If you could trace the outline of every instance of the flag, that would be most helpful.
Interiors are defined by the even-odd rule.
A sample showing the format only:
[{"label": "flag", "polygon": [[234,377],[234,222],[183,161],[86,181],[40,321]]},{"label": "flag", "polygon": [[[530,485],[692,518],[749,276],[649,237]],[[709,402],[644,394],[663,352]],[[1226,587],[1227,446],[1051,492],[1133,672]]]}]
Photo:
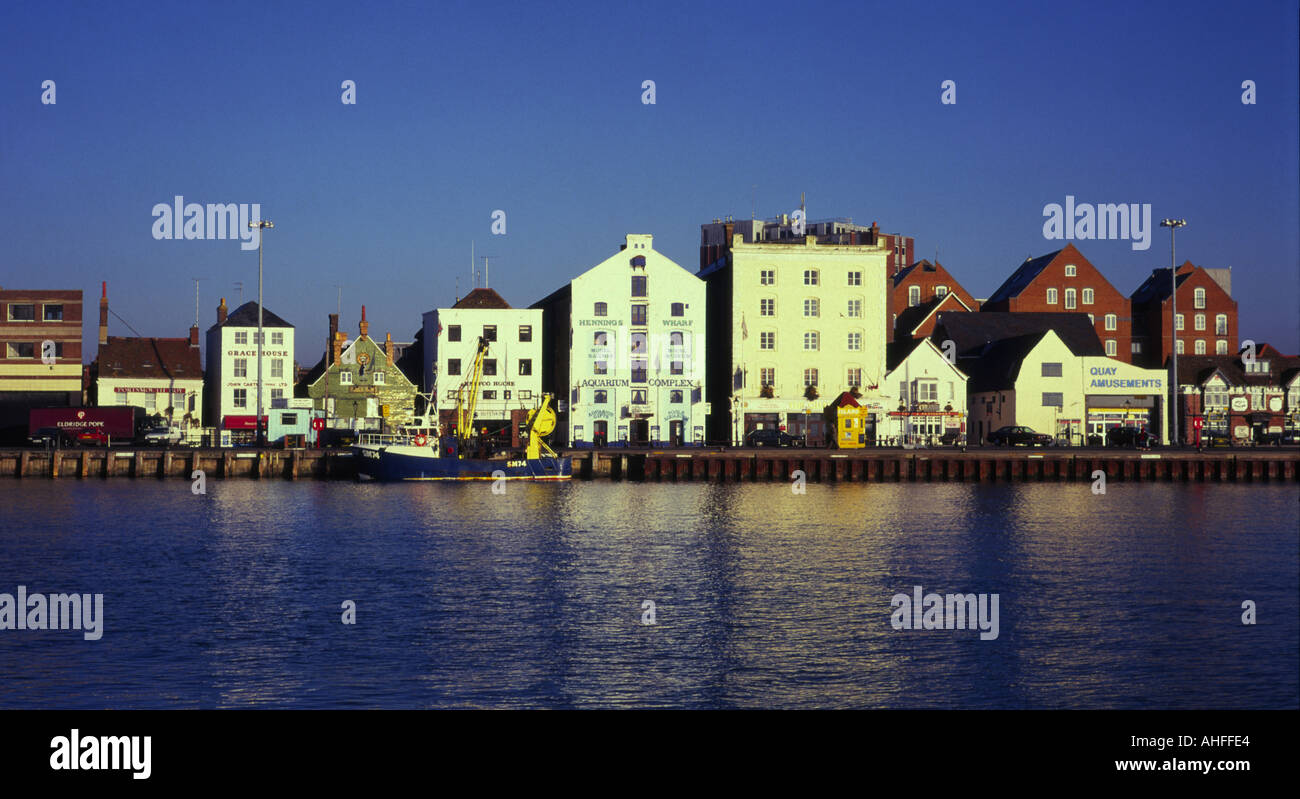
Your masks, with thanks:
[{"label": "flag", "polygon": [[742,340],[748,340],[748,334],[747,325],[745,319],[745,317],[742,313]]}]

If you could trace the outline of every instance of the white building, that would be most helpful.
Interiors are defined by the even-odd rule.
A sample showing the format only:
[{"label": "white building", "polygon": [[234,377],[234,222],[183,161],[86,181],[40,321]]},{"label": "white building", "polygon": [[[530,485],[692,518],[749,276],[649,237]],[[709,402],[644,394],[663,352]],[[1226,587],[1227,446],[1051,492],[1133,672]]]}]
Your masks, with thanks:
[{"label": "white building", "polygon": [[820,409],[840,394],[856,387],[866,394],[877,391],[886,369],[887,320],[886,249],[879,245],[855,243],[868,229],[845,222],[810,223],[797,237],[789,219],[771,223],[755,220],[702,225],[702,260],[713,259],[698,272],[708,285],[711,403],[715,409],[710,439],[739,442],[753,429],[775,427],[806,435],[810,446],[829,442]]},{"label": "white building", "polygon": [[620,251],[532,306],[541,310],[546,362],[543,386],[565,402],[561,409],[559,434],[572,446],[635,445],[695,445],[703,442],[709,406],[705,399],[706,287],[701,280],[654,249],[652,235],[628,234]]},{"label": "white building", "polygon": [[[224,297],[217,310],[217,323],[206,331],[206,383],[208,398],[207,425],[222,429],[255,431],[258,376],[257,363],[258,304],[251,300],[228,315]],[[264,310],[262,324],[266,338],[262,351],[262,415],[267,415],[275,399],[293,397],[294,373],[294,327],[269,310]]]},{"label": "white building", "polygon": [[423,313],[423,392],[432,394],[445,428],[452,423],[457,395],[463,382],[469,378],[477,352],[478,339],[483,336],[488,343],[475,411],[475,421],[508,421],[513,410],[532,409],[539,400],[542,389],[542,311],[533,309],[514,309],[491,288],[476,288],[451,306]]},{"label": "white building", "polygon": [[139,406],[149,415],[161,415],[172,425],[197,428],[203,426],[203,398],[204,380],[198,343],[198,328],[193,327],[189,338],[161,338],[107,337],[105,342],[100,344],[98,355],[92,367],[95,383],[96,404],[100,406]]},{"label": "white building", "polygon": [[900,339],[890,346],[891,369],[886,375],[879,394],[869,393],[860,400],[870,406],[879,395],[883,411],[876,431],[878,442],[886,441],[902,443],[931,443],[947,434],[958,438],[966,434],[968,376],[945,357],[931,339]]}]

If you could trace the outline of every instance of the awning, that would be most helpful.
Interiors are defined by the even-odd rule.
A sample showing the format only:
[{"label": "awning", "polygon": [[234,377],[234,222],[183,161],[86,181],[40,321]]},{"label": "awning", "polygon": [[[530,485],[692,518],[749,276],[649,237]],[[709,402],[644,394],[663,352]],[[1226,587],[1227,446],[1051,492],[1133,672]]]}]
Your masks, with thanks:
[{"label": "awning", "polygon": [[[233,415],[226,415],[223,420],[223,425],[224,429],[233,430],[256,430],[255,417],[254,415],[239,416]],[[262,428],[266,429],[266,421],[267,417],[262,416]]]}]

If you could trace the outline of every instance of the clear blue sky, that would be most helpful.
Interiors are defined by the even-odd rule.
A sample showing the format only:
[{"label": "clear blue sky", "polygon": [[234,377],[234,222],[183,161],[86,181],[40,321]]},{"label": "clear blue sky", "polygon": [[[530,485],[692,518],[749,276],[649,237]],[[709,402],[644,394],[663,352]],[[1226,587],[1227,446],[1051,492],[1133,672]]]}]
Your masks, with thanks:
[{"label": "clear blue sky", "polygon": [[[514,305],[527,305],[616,251],[626,232],[653,233],[656,248],[693,272],[698,264],[699,225],[720,216],[769,216],[793,210],[805,191],[810,218],[845,217],[916,237],[919,258],[938,256],[976,297],[988,296],[1022,260],[1063,246],[1043,238],[1043,205],[1074,195],[1079,202],[1151,203],[1153,217],[1184,217],[1178,260],[1232,268],[1242,336],[1300,351],[1300,141],[1296,1],[1243,3],[885,3],[438,3],[5,4],[0,35],[0,284],[7,288],[81,288],[86,294],[88,361],[93,355],[99,281],[108,280],[112,307],[144,335],[182,336],[193,320],[193,276],[201,276],[201,328],[211,325],[219,296],[255,298],[257,256],[232,241],[155,241],[151,209],[180,193],[189,202],[258,203],[276,226],[266,241],[266,305],[298,327],[297,358],[306,365],[320,357],[338,283],[344,288],[343,326],[353,335],[363,302],[374,332],[409,340],[425,312],[469,289],[470,240],[492,259],[491,284]],[[1169,260],[1167,231],[1157,229],[1150,250],[1134,252],[1126,241],[1075,242],[1125,295]],[[507,236],[490,235],[493,209],[507,211]],[[957,82],[957,105],[940,104],[942,81]],[[1256,81],[1258,104],[1242,105],[1242,81]],[[57,83],[57,105],[41,105],[41,83]],[[340,83],[357,83],[357,105],[342,105]],[[641,82],[657,83],[656,105],[641,104]]]}]

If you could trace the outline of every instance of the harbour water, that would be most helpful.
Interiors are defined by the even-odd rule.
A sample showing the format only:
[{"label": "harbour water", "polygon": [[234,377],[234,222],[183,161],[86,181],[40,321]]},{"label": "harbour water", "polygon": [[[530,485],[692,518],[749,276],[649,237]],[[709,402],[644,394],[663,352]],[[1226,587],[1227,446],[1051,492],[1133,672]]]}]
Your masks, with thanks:
[{"label": "harbour water", "polygon": [[[809,484],[801,496],[782,484],[513,483],[494,495],[490,483],[390,485],[306,481],[209,481],[200,496],[185,481],[93,480],[0,482],[0,593],[103,593],[103,638],[89,641],[76,630],[0,629],[0,708],[344,707],[496,707],[1297,708],[1300,667],[1300,498],[1294,485],[1115,483],[1096,496],[1088,483]],[[891,597],[923,592],[999,594],[998,637],[983,641],[978,630],[895,630]],[[1247,600],[1255,604],[1256,624],[1241,622]],[[355,624],[342,624],[347,600],[355,602]]]}]

